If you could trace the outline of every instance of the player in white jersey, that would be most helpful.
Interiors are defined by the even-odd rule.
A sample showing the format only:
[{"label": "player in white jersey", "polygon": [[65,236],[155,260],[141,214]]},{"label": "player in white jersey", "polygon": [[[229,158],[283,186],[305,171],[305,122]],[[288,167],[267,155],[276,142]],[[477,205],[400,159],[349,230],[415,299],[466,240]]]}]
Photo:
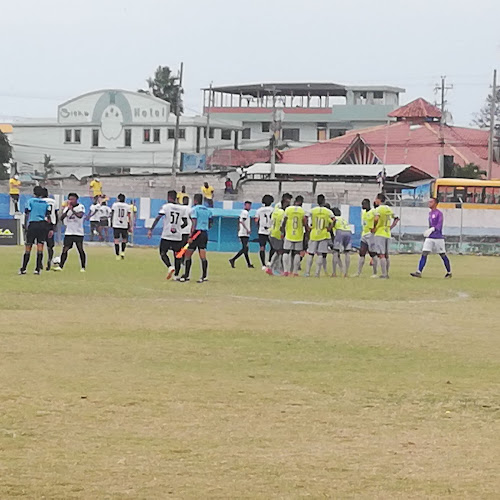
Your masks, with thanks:
[{"label": "player in white jersey", "polygon": [[66,226],[62,253],[60,259],[60,267],[54,268],[54,270],[62,270],[66,262],[68,253],[75,243],[79,253],[81,266],[81,272],[85,272],[86,268],[86,256],[83,245],[84,235],[84,223],[85,207],[79,203],[79,196],[75,193],[69,193],[67,205],[62,211],[61,220]]},{"label": "player in white jersey", "polygon": [[[148,233],[148,238],[151,238],[154,230],[160,219],[164,217],[163,226],[159,250],[162,261],[164,262],[168,269],[167,279],[171,279],[175,272],[175,279],[178,279],[182,263],[182,260],[176,256],[182,247],[182,229],[186,222],[185,220],[189,215],[189,207],[185,205],[180,205],[176,203],[177,193],[173,189],[167,193],[167,203],[163,205],[154,221],[152,226]],[[174,254],[174,266],[172,266],[168,253],[171,249]]]},{"label": "player in white jersey", "polygon": [[102,241],[108,242],[110,239],[109,231],[110,227],[111,208],[107,204],[105,200],[100,202],[100,206],[98,210],[99,218],[99,232],[101,236]]},{"label": "player in white jersey", "polygon": [[95,196],[93,199],[93,203],[90,207],[88,218],[90,222],[90,241],[94,241],[94,236],[98,236],[100,241],[102,240],[102,236],[99,229],[100,225],[100,209],[101,205],[99,201],[99,197]]},{"label": "player in white jersey", "polygon": [[274,198],[270,195],[264,195],[262,202],[263,206],[258,209],[256,213],[255,221],[258,226],[258,234],[260,249],[260,253],[259,253],[262,266],[262,270],[267,271],[266,258],[266,244],[269,244],[270,248],[269,261],[271,260],[273,254],[273,250],[271,246],[269,237],[272,224],[271,218],[273,210],[272,203],[274,202]]},{"label": "player in white jersey", "polygon": [[[116,260],[120,260],[125,258],[125,251],[127,244],[129,231],[132,231],[131,218],[131,208],[129,204],[125,202],[125,195],[120,193],[117,197],[118,201],[112,204],[111,210],[111,214]],[[120,242],[121,244],[121,252],[120,249]]]},{"label": "player in white jersey", "polygon": [[48,254],[48,257],[46,269],[48,272],[51,268],[51,264],[53,259],[54,253],[54,233],[57,225],[58,213],[58,209],[56,208],[56,204],[55,199],[49,197],[48,190],[44,187],[44,196],[43,200],[47,202],[50,209],[49,222],[47,222],[47,237],[46,241]]},{"label": "player in white jersey", "polygon": [[242,246],[238,253],[228,260],[232,268],[235,268],[235,262],[239,257],[244,256],[248,268],[254,268],[250,260],[249,253],[249,241],[251,233],[251,223],[250,212],[252,204],[250,201],[245,201],[243,210],[240,213],[238,224],[238,236],[240,240]]},{"label": "player in white jersey", "polygon": [[[190,201],[188,196],[182,196],[182,204],[185,208],[185,215],[181,229],[182,237],[182,247],[184,247],[188,242],[192,229],[192,221],[190,215],[191,210],[189,206],[189,201]],[[182,263],[184,263],[184,254],[182,258]]]}]

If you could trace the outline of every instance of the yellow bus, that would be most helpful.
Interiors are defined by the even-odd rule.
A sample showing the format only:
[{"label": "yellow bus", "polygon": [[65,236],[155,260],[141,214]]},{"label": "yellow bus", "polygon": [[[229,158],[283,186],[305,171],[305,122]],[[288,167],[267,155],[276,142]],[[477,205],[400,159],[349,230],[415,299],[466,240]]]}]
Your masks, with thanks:
[{"label": "yellow bus", "polygon": [[431,195],[438,199],[441,208],[460,208],[462,202],[464,209],[500,209],[500,180],[484,180],[453,178],[441,178],[434,180],[431,186]]}]

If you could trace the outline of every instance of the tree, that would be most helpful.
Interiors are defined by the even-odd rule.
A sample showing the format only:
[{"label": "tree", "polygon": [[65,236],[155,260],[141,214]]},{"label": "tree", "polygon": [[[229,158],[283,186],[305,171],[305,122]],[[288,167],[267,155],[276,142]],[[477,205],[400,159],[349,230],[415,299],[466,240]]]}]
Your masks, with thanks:
[{"label": "tree", "polygon": [[485,170],[481,170],[478,166],[473,163],[469,163],[462,166],[455,163],[454,165],[452,177],[456,178],[477,179],[481,179],[488,174]]},{"label": "tree", "polygon": [[158,66],[153,77],[146,80],[148,86],[148,90],[141,89],[137,92],[151,94],[158,98],[170,103],[172,113],[177,114],[177,103],[179,103],[180,114],[184,112],[182,98],[183,91],[178,82],[178,77],[173,76],[171,69],[167,66]]},{"label": "tree", "polygon": [[10,163],[12,157],[12,148],[8,140],[6,135],[0,131],[0,180],[4,180],[9,178],[8,166],[6,165]]},{"label": "tree", "polygon": [[[478,126],[480,128],[490,128],[490,121],[491,107],[493,102],[493,98],[492,94],[488,94],[487,98],[485,103],[479,112],[474,114],[474,117],[471,124]],[[500,87],[496,94],[496,103],[495,122],[498,123],[500,122]]]},{"label": "tree", "polygon": [[44,154],[43,167],[43,171],[42,175],[43,177],[43,181],[44,185],[47,182],[48,178],[53,176],[54,175],[59,173],[55,168],[55,167],[52,163],[52,159],[50,155]]}]

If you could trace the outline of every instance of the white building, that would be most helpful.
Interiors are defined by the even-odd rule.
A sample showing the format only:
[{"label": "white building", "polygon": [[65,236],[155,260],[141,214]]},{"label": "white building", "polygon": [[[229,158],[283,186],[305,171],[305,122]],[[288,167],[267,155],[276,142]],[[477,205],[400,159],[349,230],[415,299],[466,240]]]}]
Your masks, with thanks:
[{"label": "white building", "polygon": [[[107,89],[88,93],[67,101],[58,107],[56,119],[15,123],[12,138],[14,157],[19,172],[31,173],[42,170],[44,155],[50,155],[52,163],[63,176],[74,173],[79,177],[93,173],[103,174],[116,172],[129,173],[152,173],[169,172],[172,166],[175,137],[175,115],[170,112],[170,104],[148,94],[114,89]],[[189,159],[195,164],[203,158],[199,156],[205,152],[205,132],[206,118],[202,116],[188,117],[182,116],[180,120],[178,165],[181,165],[181,153],[192,155]],[[237,148],[241,133],[241,123],[227,120],[221,121],[211,119],[210,124],[209,154],[215,148]]]}]

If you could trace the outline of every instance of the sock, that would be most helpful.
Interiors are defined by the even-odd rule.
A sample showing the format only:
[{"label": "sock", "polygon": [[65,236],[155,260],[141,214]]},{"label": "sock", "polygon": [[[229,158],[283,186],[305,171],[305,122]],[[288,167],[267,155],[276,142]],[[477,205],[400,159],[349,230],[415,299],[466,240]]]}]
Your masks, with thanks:
[{"label": "sock", "polygon": [[62,250],[64,251],[61,254],[61,256],[60,267],[63,268],[67,259],[68,253],[67,255],[67,251]]},{"label": "sock", "polygon": [[296,254],[293,259],[293,273],[296,274],[298,273],[301,260],[300,254]]},{"label": "sock", "polygon": [[448,257],[446,254],[442,254],[441,257],[445,266],[447,272],[450,273],[451,273],[451,265]]},{"label": "sock", "polygon": [[344,274],[347,275],[348,275],[349,270],[350,266],[350,263],[351,257],[349,253],[345,253],[345,265]]},{"label": "sock", "polygon": [[231,259],[229,260],[235,261],[244,253],[243,250],[241,250]]},{"label": "sock", "polygon": [[285,253],[283,256],[283,262],[284,272],[290,273],[291,271],[291,254],[289,253]]},{"label": "sock", "polygon": [[311,270],[312,265],[314,256],[310,254],[307,254],[306,261],[306,269],[305,271],[306,275],[309,275]]},{"label": "sock", "polygon": [[80,258],[81,268],[84,269],[86,268],[86,255],[83,249],[84,248],[78,249]]},{"label": "sock", "polygon": [[327,273],[327,254],[324,254],[322,255],[323,259],[323,268],[326,275]]},{"label": "sock", "polygon": [[334,252],[332,256],[332,274],[335,275],[336,275],[337,269],[337,263],[336,252]]},{"label": "sock", "polygon": [[378,264],[379,260],[377,256],[373,256],[372,259],[372,270],[374,275],[377,275],[378,268]]},{"label": "sock", "polygon": [[361,256],[359,257],[358,266],[358,274],[361,275],[364,266],[365,260],[365,256]]},{"label": "sock", "polygon": [[270,266],[271,270],[278,270],[278,265],[280,257],[280,256],[276,251],[271,258]]},{"label": "sock", "polygon": [[387,275],[389,274],[390,266],[390,257],[386,257],[386,263]]},{"label": "sock", "polygon": [[118,257],[119,256],[120,250],[119,243],[115,243],[114,248],[115,246],[115,253]]},{"label": "sock", "polygon": [[48,258],[47,267],[49,267],[50,269],[51,266],[54,254],[54,252],[53,248],[49,247],[48,250]]},{"label": "sock", "polygon": [[317,259],[316,266],[316,276],[319,277],[323,266],[323,260],[324,260],[322,255],[317,255],[316,258]]},{"label": "sock", "polygon": [[202,277],[203,279],[207,277],[208,266],[208,262],[207,259],[201,259],[202,275]]},{"label": "sock", "polygon": [[426,264],[427,260],[427,256],[425,255],[421,255],[418,267],[418,271],[421,273],[423,270]]},{"label": "sock", "polygon": [[269,254],[269,262],[270,262],[275,253],[275,250],[271,247]]},{"label": "sock", "polygon": [[175,258],[174,263],[175,272],[175,276],[177,276],[179,275],[182,263],[182,259],[179,259]]},{"label": "sock", "polygon": [[340,253],[335,251],[333,260],[334,264],[334,274],[336,274],[336,269],[338,265],[340,272],[340,274],[343,274],[343,269]]},{"label": "sock", "polygon": [[37,251],[37,257],[36,266],[36,270],[41,270],[43,267],[43,252]]},{"label": "sock", "polygon": [[189,278],[190,274],[191,267],[192,263],[192,259],[186,259],[185,263],[185,267],[184,278]]},{"label": "sock", "polygon": [[28,264],[30,259],[30,252],[25,252],[23,256],[22,268],[20,269],[25,270],[26,270]]},{"label": "sock", "polygon": [[380,262],[382,274],[382,276],[386,277],[387,275],[387,266],[386,259],[381,257]]},{"label": "sock", "polygon": [[266,254],[265,250],[261,250],[259,253],[260,258],[262,266],[264,266],[266,265],[266,261],[265,256],[266,258]]},{"label": "sock", "polygon": [[169,268],[171,267],[171,262],[169,258],[167,253],[163,253],[159,255],[161,256],[161,258],[165,265]]},{"label": "sock", "polygon": [[248,250],[244,253],[244,256],[247,264],[247,266],[251,266],[252,265],[249,257]]},{"label": "sock", "polygon": [[122,242],[121,245],[121,249],[122,253],[124,253],[127,245],[127,242]]}]

